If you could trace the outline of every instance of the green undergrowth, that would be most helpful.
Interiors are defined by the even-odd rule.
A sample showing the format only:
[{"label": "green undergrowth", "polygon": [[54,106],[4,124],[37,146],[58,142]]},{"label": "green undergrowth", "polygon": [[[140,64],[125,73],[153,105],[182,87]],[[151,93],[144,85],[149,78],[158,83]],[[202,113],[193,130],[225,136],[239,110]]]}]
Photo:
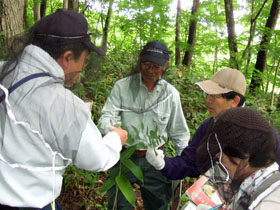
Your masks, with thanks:
[{"label": "green undergrowth", "polygon": [[[123,53],[124,54],[115,54],[102,60],[96,61],[96,67],[93,62],[89,63],[85,71],[82,76],[82,83],[74,88],[73,90],[77,95],[83,99],[89,99],[93,100],[92,118],[96,124],[101,114],[101,111],[106,99],[109,95],[114,83],[119,79],[128,75],[132,67],[136,61],[135,55]],[[170,66],[165,76],[165,79],[175,86],[179,92],[181,97],[181,101],[185,117],[190,130],[191,135],[192,137],[198,127],[206,118],[210,117],[208,114],[204,96],[201,90],[194,84],[197,82],[209,78],[212,73],[205,73],[205,69],[193,69],[188,71],[182,66]],[[95,193],[100,194],[99,189],[96,189],[96,182],[100,182],[99,173],[87,172],[79,169],[74,166],[69,166],[64,175],[64,185],[65,189],[74,190],[78,190],[85,187],[89,192],[80,203],[87,209],[107,209],[107,201],[100,201],[104,203],[96,203],[90,195],[94,192]],[[260,91],[253,96],[247,93],[246,98],[246,106],[259,110],[266,116],[279,132],[280,123],[279,109],[269,107],[270,94],[265,94]],[[165,146],[167,152],[167,156],[175,156],[175,150],[171,140],[169,140]],[[196,179],[187,177],[184,181],[191,185]],[[182,198],[184,204],[188,199],[184,194]],[[78,192],[72,192],[75,196]]]}]

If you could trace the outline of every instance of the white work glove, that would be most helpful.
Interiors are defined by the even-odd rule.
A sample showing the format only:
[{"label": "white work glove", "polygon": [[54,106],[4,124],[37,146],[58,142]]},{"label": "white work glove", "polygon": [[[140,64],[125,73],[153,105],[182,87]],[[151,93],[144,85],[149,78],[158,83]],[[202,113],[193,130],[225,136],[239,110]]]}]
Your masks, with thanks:
[{"label": "white work glove", "polygon": [[149,147],[146,154],[146,159],[156,170],[160,170],[164,168],[165,164],[163,150],[160,149],[156,149],[156,155],[154,149],[150,147]]},{"label": "white work glove", "polygon": [[112,124],[108,123],[104,126],[104,133],[106,134],[110,132],[115,128]]},{"label": "white work glove", "polygon": [[104,127],[104,131],[106,134],[110,132],[116,128],[120,128],[121,126],[121,122],[119,122],[113,125],[111,121],[110,123],[107,123]]}]

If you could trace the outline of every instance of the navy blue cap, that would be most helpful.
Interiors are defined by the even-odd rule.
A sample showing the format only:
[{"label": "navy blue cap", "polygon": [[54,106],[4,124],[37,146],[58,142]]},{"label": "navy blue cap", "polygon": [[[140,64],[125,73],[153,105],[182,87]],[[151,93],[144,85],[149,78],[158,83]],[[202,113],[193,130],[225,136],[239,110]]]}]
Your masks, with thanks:
[{"label": "navy blue cap", "polygon": [[167,46],[163,43],[160,41],[156,40],[147,43],[142,50],[140,54],[140,62],[153,62],[161,66],[164,66],[167,61],[169,61],[169,54],[172,52],[168,51],[168,50]]},{"label": "navy blue cap", "polygon": [[79,43],[79,42],[83,43],[87,46],[90,51],[94,51],[100,55],[106,55],[103,51],[92,43],[90,39],[90,35],[88,32],[88,23],[84,16],[76,11],[70,10],[66,10],[58,9],[56,12],[42,18],[39,22],[35,27],[35,35],[38,40],[46,40],[58,44],[62,45],[66,44]]}]

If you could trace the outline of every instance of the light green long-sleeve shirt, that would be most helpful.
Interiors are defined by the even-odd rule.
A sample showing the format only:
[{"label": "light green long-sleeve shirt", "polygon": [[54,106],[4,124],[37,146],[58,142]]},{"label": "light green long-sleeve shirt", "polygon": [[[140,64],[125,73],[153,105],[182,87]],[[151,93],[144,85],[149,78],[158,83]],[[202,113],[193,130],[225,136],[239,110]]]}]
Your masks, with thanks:
[{"label": "light green long-sleeve shirt", "polygon": [[[157,130],[157,135],[163,137],[159,143],[158,146],[165,144],[164,139],[167,140],[169,136],[173,141],[176,150],[178,154],[186,147],[190,138],[189,130],[182,110],[179,92],[173,86],[163,79],[160,79],[152,92],[149,92],[141,80],[141,73],[138,74],[121,79],[115,84],[103,108],[101,117],[98,124],[101,132],[105,134],[110,131],[110,129],[115,123],[120,122],[128,129],[129,134],[131,134],[134,140],[134,144],[138,144],[141,142],[148,146],[149,136],[151,130]],[[145,149],[139,144],[136,149]],[[127,143],[126,146],[132,146]]]}]

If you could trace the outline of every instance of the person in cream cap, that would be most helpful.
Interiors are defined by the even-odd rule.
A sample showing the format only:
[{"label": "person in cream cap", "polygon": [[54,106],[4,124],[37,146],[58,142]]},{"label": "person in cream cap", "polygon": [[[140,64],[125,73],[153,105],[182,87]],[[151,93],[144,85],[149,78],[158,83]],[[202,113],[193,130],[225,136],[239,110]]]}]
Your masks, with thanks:
[{"label": "person in cream cap", "polygon": [[[191,177],[198,177],[200,173],[197,168],[197,149],[202,143],[208,129],[210,129],[216,121],[219,114],[227,110],[238,107],[244,107],[245,105],[246,79],[242,73],[243,72],[230,68],[224,68],[214,74],[210,79],[195,83],[198,86],[203,90],[206,95],[206,99],[205,100],[208,106],[208,110],[211,117],[205,120],[198,128],[189,144],[183,151],[180,156],[169,158],[158,155],[157,156],[151,151],[147,151],[146,158],[150,164],[154,166],[158,170],[160,170],[162,174],[170,179],[175,180],[182,179],[188,176]],[[280,163],[279,137],[275,134],[277,141],[277,162]]]}]

